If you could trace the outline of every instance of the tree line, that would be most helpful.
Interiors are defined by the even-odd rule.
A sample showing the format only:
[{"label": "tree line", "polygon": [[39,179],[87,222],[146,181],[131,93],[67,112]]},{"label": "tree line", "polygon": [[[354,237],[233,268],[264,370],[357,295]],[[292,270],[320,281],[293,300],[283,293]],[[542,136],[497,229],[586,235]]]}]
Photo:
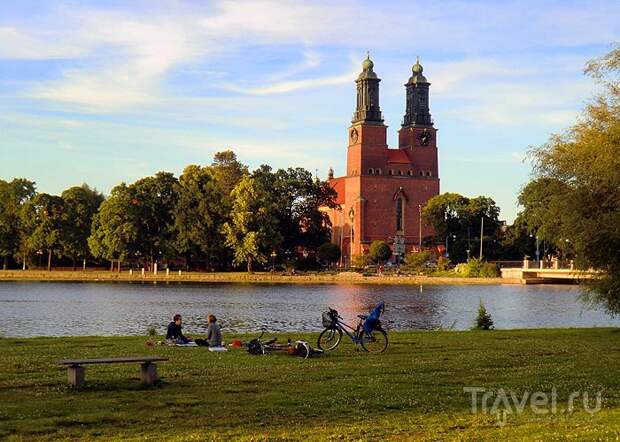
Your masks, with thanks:
[{"label": "tree line", "polygon": [[320,208],[334,206],[335,193],[328,184],[315,178],[304,168],[274,169],[264,165],[252,172],[238,160],[232,150],[215,154],[212,164],[207,166],[189,165],[177,179],[172,173],[160,172],[130,184],[122,183],[114,187],[107,198],[86,184],[67,189],[59,196],[36,192],[35,182],[24,179],[15,179],[9,182],[0,180],[0,256],[5,270],[10,262],[30,266],[44,258],[50,270],[55,259],[69,260],[74,267],[91,262],[124,262],[151,268],[156,263],[183,265],[187,268],[222,270],[245,264],[249,271],[277,256],[279,262],[303,260],[304,255],[315,254],[321,245],[329,241],[331,229],[328,217]]}]

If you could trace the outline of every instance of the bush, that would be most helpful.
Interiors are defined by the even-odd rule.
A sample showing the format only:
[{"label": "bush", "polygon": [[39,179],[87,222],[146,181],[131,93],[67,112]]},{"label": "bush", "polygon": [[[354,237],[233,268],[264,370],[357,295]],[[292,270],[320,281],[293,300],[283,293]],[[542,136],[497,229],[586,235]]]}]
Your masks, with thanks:
[{"label": "bush", "polygon": [[379,263],[383,261],[387,261],[392,255],[392,251],[388,244],[383,241],[377,240],[372,242],[370,247],[369,254],[370,259],[375,263]]},{"label": "bush", "polygon": [[429,252],[424,251],[420,252],[411,252],[405,256],[405,268],[408,270],[419,272],[426,270],[429,262],[431,261],[431,255]]},{"label": "bush", "polygon": [[456,271],[466,277],[498,277],[500,274],[499,268],[494,264],[475,258],[473,258],[466,263],[460,264],[456,267]]},{"label": "bush", "polygon": [[481,268],[479,272],[479,276],[481,277],[488,278],[499,277],[501,273],[497,265],[492,263],[485,262]]},{"label": "bush", "polygon": [[436,270],[439,271],[447,271],[450,265],[450,260],[444,256],[440,256],[437,260],[436,266]]},{"label": "bush", "polygon": [[339,246],[333,243],[327,242],[320,246],[318,250],[318,256],[321,261],[328,263],[330,265],[338,261],[341,256],[341,252]]},{"label": "bush", "polygon": [[477,330],[490,330],[494,329],[494,324],[490,314],[487,311],[482,301],[480,301],[477,318],[476,319],[474,329]]},{"label": "bush", "polygon": [[370,257],[367,255],[354,255],[351,262],[351,266],[357,268],[364,268],[370,264]]}]

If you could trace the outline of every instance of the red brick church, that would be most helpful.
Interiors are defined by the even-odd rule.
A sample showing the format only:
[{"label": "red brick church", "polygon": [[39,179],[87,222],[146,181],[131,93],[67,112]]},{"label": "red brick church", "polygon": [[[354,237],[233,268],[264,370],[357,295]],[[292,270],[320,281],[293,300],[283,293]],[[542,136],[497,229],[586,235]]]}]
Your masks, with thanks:
[{"label": "red brick church", "polygon": [[412,68],[412,75],[406,84],[406,108],[402,125],[398,132],[399,147],[392,149],[387,146],[387,128],[382,117],[379,100],[379,79],[373,69],[375,64],[367,56],[362,65],[363,69],[356,81],[357,93],[357,102],[351,125],[348,130],[347,168],[346,176],[335,178],[330,168],[329,182],[336,191],[338,208],[328,211],[333,227],[332,241],[341,247],[344,263],[348,263],[352,256],[366,254],[372,241],[385,240],[391,245],[395,259],[402,258],[406,252],[419,249],[422,237],[432,234],[432,230],[421,222],[420,212],[427,200],[439,193],[438,156],[436,140],[437,130],[433,124],[429,108],[429,84],[418,59]]}]

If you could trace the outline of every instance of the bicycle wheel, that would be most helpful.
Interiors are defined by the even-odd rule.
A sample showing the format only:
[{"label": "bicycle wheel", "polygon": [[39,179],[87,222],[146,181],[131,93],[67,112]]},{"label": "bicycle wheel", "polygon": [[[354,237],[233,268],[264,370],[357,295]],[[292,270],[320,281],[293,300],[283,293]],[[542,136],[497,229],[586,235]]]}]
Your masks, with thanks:
[{"label": "bicycle wheel", "polygon": [[342,330],[335,328],[325,328],[321,333],[318,338],[317,343],[318,348],[324,351],[329,351],[334,349],[338,346],[341,341],[342,337]]},{"label": "bicycle wheel", "polygon": [[372,353],[380,353],[384,352],[387,348],[388,344],[388,339],[387,334],[384,330],[380,329],[375,329],[369,333],[363,330],[362,330],[361,334],[360,339],[361,344],[365,351]]}]

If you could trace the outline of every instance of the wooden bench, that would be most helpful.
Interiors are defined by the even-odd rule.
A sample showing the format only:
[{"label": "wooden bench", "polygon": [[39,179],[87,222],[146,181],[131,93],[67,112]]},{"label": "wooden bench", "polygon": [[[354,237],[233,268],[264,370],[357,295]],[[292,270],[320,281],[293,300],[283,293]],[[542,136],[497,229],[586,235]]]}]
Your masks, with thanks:
[{"label": "wooden bench", "polygon": [[140,379],[143,384],[151,384],[158,380],[157,369],[155,362],[164,361],[168,361],[168,358],[156,356],[145,356],[141,357],[123,357],[113,358],[91,359],[59,360],[57,363],[59,365],[67,366],[68,383],[78,388],[84,384],[85,374],[85,370],[84,365],[103,364],[130,363],[140,363]]}]

